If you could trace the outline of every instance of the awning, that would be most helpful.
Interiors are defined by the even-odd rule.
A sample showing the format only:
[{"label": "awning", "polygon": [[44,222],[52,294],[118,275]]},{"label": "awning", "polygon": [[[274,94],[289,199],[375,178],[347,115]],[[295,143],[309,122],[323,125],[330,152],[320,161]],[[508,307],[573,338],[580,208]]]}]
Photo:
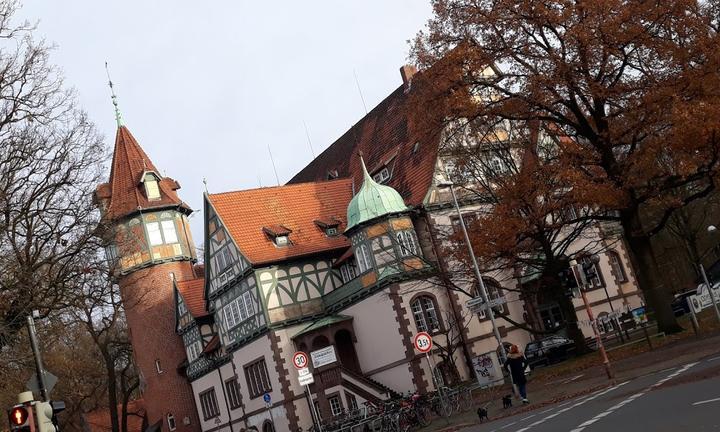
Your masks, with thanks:
[{"label": "awning", "polygon": [[292,337],[293,339],[305,334],[318,330],[343,321],[352,320],[352,317],[338,314],[339,315],[332,315],[318,319],[297,333]]}]

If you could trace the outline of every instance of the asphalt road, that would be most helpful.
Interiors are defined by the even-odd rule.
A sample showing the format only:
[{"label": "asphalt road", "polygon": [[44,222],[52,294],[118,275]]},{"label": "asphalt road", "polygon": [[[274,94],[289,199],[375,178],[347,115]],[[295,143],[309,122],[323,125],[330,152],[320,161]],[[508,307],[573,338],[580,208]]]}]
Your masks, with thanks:
[{"label": "asphalt road", "polygon": [[656,432],[677,431],[720,431],[720,348],[718,354],[698,361],[631,380],[618,383],[614,386],[579,398],[548,407],[468,428],[468,432],[584,432],[613,431],[652,431]]}]

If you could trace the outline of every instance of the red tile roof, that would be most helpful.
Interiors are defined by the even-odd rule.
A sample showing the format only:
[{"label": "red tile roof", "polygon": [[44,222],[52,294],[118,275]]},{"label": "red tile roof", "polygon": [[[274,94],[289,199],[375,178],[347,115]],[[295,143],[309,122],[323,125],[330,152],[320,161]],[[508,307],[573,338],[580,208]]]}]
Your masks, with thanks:
[{"label": "red tile roof", "polygon": [[362,171],[359,160],[358,151],[362,151],[366,163],[372,174],[388,162],[392,169],[392,176],[386,183],[397,190],[409,206],[421,204],[430,186],[434,170],[439,147],[438,137],[422,137],[418,128],[413,127],[409,114],[409,98],[404,86],[400,86],[384,100],[291,179],[288,184],[326,179],[329,172],[337,171],[339,177],[350,177],[354,179],[356,190],[362,183]]},{"label": "red tile roof", "polygon": [[181,201],[176,192],[180,187],[176,181],[168,177],[162,177],[159,182],[161,199],[151,201],[147,199],[141,180],[144,172],[151,171],[160,176],[160,172],[155,166],[126,127],[122,125],[117,131],[109,182],[99,185],[96,190],[96,199],[106,202],[104,217],[110,220],[125,216],[138,210],[138,208],[146,209],[178,205],[189,211],[189,207]]},{"label": "red tile roof", "polygon": [[204,279],[203,277],[195,279],[182,281],[178,281],[177,284],[178,289],[184,300],[188,309],[194,318],[200,318],[208,315],[208,311],[206,310],[204,296]]},{"label": "red tile roof", "polygon": [[[343,236],[327,236],[324,231],[313,222],[319,219],[339,219],[345,226],[347,206],[352,197],[352,183],[350,179],[337,180],[263,188],[208,195],[210,202],[242,252],[254,264],[264,264],[321,252],[347,248],[350,242]],[[285,247],[277,247],[262,228],[279,225],[291,231],[288,238],[292,244]]]},{"label": "red tile roof", "polygon": [[[98,409],[82,414],[89,428],[90,432],[112,432],[110,413],[109,408],[98,408]],[[143,420],[145,413],[144,401],[140,399],[128,402],[128,412],[136,415],[128,415],[128,432],[142,432]],[[122,406],[120,405],[117,407],[119,418],[122,414]]]}]

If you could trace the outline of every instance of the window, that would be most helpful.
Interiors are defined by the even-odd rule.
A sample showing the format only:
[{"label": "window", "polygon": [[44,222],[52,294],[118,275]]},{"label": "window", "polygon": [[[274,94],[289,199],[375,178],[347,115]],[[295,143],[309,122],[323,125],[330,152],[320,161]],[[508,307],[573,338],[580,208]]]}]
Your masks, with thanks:
[{"label": "window", "polygon": [[174,417],[171,413],[168,413],[167,415],[167,419],[168,427],[170,431],[174,431],[176,428],[176,423]]},{"label": "window", "polygon": [[628,282],[628,279],[625,270],[620,257],[618,253],[614,251],[609,251],[607,254],[609,259],[610,265],[618,283]]},{"label": "window", "polygon": [[[501,288],[498,283],[491,279],[483,278],[483,279],[488,297],[488,300],[493,300],[502,297],[502,292]],[[506,305],[502,305],[493,308],[494,311],[502,313],[508,313]],[[484,309],[478,313],[479,319],[486,319],[486,310]],[[476,291],[476,295],[480,296],[480,293]]]},{"label": "window", "polygon": [[592,264],[590,256],[584,256],[580,260],[584,267],[590,265],[594,271],[594,275],[590,279],[588,282],[592,284],[592,288],[600,288],[604,286],[602,275],[599,266],[596,264]]},{"label": "window", "polygon": [[335,417],[341,415],[343,412],[343,408],[339,395],[335,395],[328,398],[328,401],[330,405],[332,416]]},{"label": "window", "polygon": [[201,345],[199,341],[193,343],[187,347],[188,361],[191,362],[195,360],[199,357],[202,350],[201,349]]},{"label": "window", "polygon": [[249,394],[252,399],[262,396],[263,394],[272,390],[264,358],[244,366],[244,370]]},{"label": "window", "polygon": [[228,330],[235,327],[255,314],[254,301],[250,291],[247,291],[238,297],[223,308],[226,326]]},{"label": "window", "polygon": [[208,390],[207,390],[199,395],[200,402],[204,420],[207,420],[219,416],[219,409],[214,387]]},{"label": "window", "polygon": [[145,175],[144,182],[146,193],[147,198],[150,200],[157,200],[161,198],[157,179],[153,174],[149,173]]},{"label": "window", "polygon": [[383,167],[383,168],[373,175],[373,179],[378,183],[384,183],[388,180],[390,179],[391,175],[389,170],[387,167]]},{"label": "window", "polygon": [[338,234],[337,229],[336,227],[328,227],[325,232],[327,236],[335,236]]},{"label": "window", "polygon": [[428,296],[420,296],[411,303],[411,307],[416,326],[418,331],[433,333],[440,331],[440,327],[434,300]]},{"label": "window", "polygon": [[547,331],[551,331],[562,327],[565,323],[562,312],[560,308],[557,304],[552,304],[550,305],[540,306],[539,313],[545,329]]},{"label": "window", "polygon": [[156,359],[155,362],[156,370],[158,374],[164,373],[159,359]]},{"label": "window", "polygon": [[184,301],[182,300],[180,300],[178,306],[178,314],[181,316],[187,313],[187,308]]},{"label": "window", "polygon": [[232,253],[230,250],[229,246],[225,246],[220,249],[215,255],[215,259],[217,266],[217,270],[220,272],[224,270],[232,264],[233,260]]},{"label": "window", "polygon": [[340,268],[341,275],[343,283],[347,283],[356,277],[356,266],[354,261],[350,260],[342,264]]},{"label": "window", "polygon": [[348,410],[353,411],[355,411],[359,409],[358,405],[357,400],[354,394],[345,392],[348,409]]},{"label": "window", "polygon": [[279,247],[287,246],[289,243],[289,239],[287,235],[279,235],[274,238],[275,245]]},{"label": "window", "polygon": [[106,256],[107,259],[111,266],[115,264],[117,261],[118,257],[118,253],[117,246],[114,244],[110,244],[105,248]]},{"label": "window", "polygon": [[162,231],[165,243],[170,244],[179,242],[176,234],[175,225],[173,220],[165,220],[161,222]]},{"label": "window", "polygon": [[240,389],[239,384],[236,377],[225,382],[226,394],[227,392],[230,408],[233,409],[238,409],[241,405]]},{"label": "window", "polygon": [[395,234],[397,239],[400,251],[400,256],[404,256],[417,255],[417,248],[414,235],[410,229],[405,231],[401,231]]},{"label": "window", "polygon": [[275,430],[274,426],[272,422],[268,420],[266,420],[263,424],[262,428],[262,432],[275,432]]},{"label": "window", "polygon": [[150,243],[152,246],[156,246],[164,244],[168,244],[177,243],[178,241],[175,228],[174,221],[170,220],[165,220],[160,223],[158,222],[150,222],[146,223],[146,227]]},{"label": "window", "polygon": [[356,257],[358,264],[359,269],[361,274],[369,270],[373,267],[372,260],[367,245],[362,244],[356,248]]}]

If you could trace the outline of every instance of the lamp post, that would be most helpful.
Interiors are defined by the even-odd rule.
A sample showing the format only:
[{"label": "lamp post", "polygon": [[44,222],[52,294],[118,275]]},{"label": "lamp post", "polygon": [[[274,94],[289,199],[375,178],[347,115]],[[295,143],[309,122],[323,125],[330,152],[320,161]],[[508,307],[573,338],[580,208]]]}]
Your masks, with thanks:
[{"label": "lamp post", "polygon": [[[458,216],[461,228],[468,251],[471,259],[474,272],[479,284],[480,294],[485,304],[488,304],[489,297],[471,244],[467,230],[457,199],[452,182],[443,182],[438,184],[438,186],[445,187],[449,187],[453,199],[453,203]],[[491,307],[487,307],[487,313],[491,322],[494,335],[499,347],[501,356],[501,362],[504,363],[506,359],[506,354],[504,346],[496,324],[494,312]]]},{"label": "lamp post", "polygon": [[[706,274],[704,266],[702,260],[712,248],[703,254],[699,259],[698,265],[701,275],[708,290],[712,304],[719,322],[720,320],[720,311],[717,304],[713,291],[713,287],[710,283]],[[707,228],[707,232],[711,234],[717,232],[717,228],[713,225],[709,225]]]}]

